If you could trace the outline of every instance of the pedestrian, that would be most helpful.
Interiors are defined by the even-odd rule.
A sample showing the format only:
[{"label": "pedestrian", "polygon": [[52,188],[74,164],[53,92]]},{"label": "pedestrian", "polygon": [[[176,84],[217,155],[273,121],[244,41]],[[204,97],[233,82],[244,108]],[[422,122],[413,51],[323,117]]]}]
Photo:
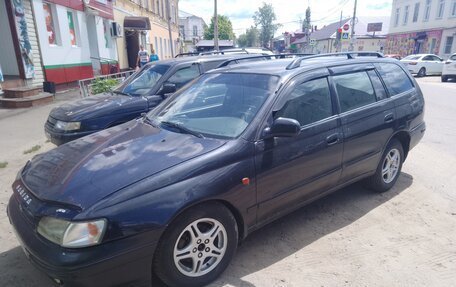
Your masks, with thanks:
[{"label": "pedestrian", "polygon": [[150,62],[157,61],[159,60],[159,58],[157,54],[156,55],[154,49],[151,50],[150,59],[149,58]]},{"label": "pedestrian", "polygon": [[140,45],[140,50],[138,52],[137,63],[137,67],[139,67],[139,68],[143,66],[148,62],[149,58],[148,52],[146,51],[142,45]]}]

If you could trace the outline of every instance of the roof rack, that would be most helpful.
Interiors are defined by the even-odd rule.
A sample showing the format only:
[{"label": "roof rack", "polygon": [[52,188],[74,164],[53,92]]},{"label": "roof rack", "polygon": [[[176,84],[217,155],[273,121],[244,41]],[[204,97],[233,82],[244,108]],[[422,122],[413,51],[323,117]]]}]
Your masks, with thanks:
[{"label": "roof rack", "polygon": [[292,62],[288,65],[286,69],[289,70],[294,69],[300,67],[302,61],[305,60],[309,59],[325,57],[332,56],[336,57],[339,56],[346,56],[348,60],[349,59],[355,59],[354,55],[361,56],[371,56],[379,58],[383,58],[384,57],[382,53],[376,52],[341,52],[337,53],[330,53],[314,55],[297,58]]},{"label": "roof rack", "polygon": [[314,55],[315,54],[306,54],[299,53],[295,54],[281,54],[263,55],[249,56],[241,58],[231,59],[223,62],[216,67],[218,68],[225,67],[231,64],[232,63],[238,63],[241,61],[245,60],[258,59],[258,60],[263,59],[273,59],[273,58],[277,59],[281,59],[299,56],[297,57],[302,57]]},{"label": "roof rack", "polygon": [[175,56],[175,58],[177,58],[187,56],[196,56],[200,54],[201,53],[195,52],[190,52],[186,53],[180,53]]}]

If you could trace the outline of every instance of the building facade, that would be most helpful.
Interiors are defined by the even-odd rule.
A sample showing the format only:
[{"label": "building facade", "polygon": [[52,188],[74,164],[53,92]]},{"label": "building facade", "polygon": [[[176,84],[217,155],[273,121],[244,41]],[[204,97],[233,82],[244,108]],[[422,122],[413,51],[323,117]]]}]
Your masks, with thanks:
[{"label": "building facade", "polygon": [[202,18],[189,13],[183,11],[179,11],[179,32],[182,40],[183,40],[185,47],[184,46],[185,52],[196,52],[196,43],[204,38],[204,31],[207,26],[205,22]]},{"label": "building facade", "polygon": [[393,3],[389,30],[385,52],[393,54],[399,54],[403,56],[420,53],[429,53],[436,54],[444,58],[456,52],[456,0],[394,0]]},{"label": "building facade", "polygon": [[111,28],[113,17],[112,2],[107,0],[74,0],[70,1],[60,0],[32,0],[40,47],[46,80],[58,84],[73,82],[81,79],[90,78],[97,75],[109,73],[108,65],[117,64],[117,46],[111,35]]},{"label": "building facade", "polygon": [[[136,67],[137,54],[141,45],[147,50],[150,55],[153,49],[160,59],[172,58],[180,49],[179,43],[178,22],[178,0],[116,0],[114,6],[114,18],[116,23],[121,26],[122,31],[120,36],[116,39],[118,51],[119,64],[121,69],[131,69]],[[168,18],[171,26],[171,36],[170,38],[168,27]]]}]

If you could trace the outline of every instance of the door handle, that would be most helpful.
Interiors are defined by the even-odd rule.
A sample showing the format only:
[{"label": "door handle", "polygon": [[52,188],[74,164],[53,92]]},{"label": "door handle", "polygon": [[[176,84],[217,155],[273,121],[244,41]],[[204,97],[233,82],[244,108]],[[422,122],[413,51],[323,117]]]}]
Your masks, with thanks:
[{"label": "door handle", "polygon": [[333,135],[329,135],[326,139],[327,144],[328,146],[333,145],[339,142],[339,134],[331,134]]},{"label": "door handle", "polygon": [[390,123],[393,122],[394,118],[394,116],[391,112],[390,114],[385,115],[384,120],[386,123]]}]

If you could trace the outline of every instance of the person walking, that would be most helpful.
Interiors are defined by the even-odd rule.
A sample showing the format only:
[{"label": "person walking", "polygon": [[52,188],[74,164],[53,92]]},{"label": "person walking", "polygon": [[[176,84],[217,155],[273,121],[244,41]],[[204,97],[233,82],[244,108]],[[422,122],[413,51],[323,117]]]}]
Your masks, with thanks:
[{"label": "person walking", "polygon": [[157,54],[156,55],[154,49],[152,49],[151,52],[149,60],[151,62],[160,60],[159,59],[159,58]]},{"label": "person walking", "polygon": [[140,45],[140,50],[138,52],[137,63],[137,67],[141,68],[143,66],[148,62],[149,58],[148,52],[146,51],[142,45]]}]

